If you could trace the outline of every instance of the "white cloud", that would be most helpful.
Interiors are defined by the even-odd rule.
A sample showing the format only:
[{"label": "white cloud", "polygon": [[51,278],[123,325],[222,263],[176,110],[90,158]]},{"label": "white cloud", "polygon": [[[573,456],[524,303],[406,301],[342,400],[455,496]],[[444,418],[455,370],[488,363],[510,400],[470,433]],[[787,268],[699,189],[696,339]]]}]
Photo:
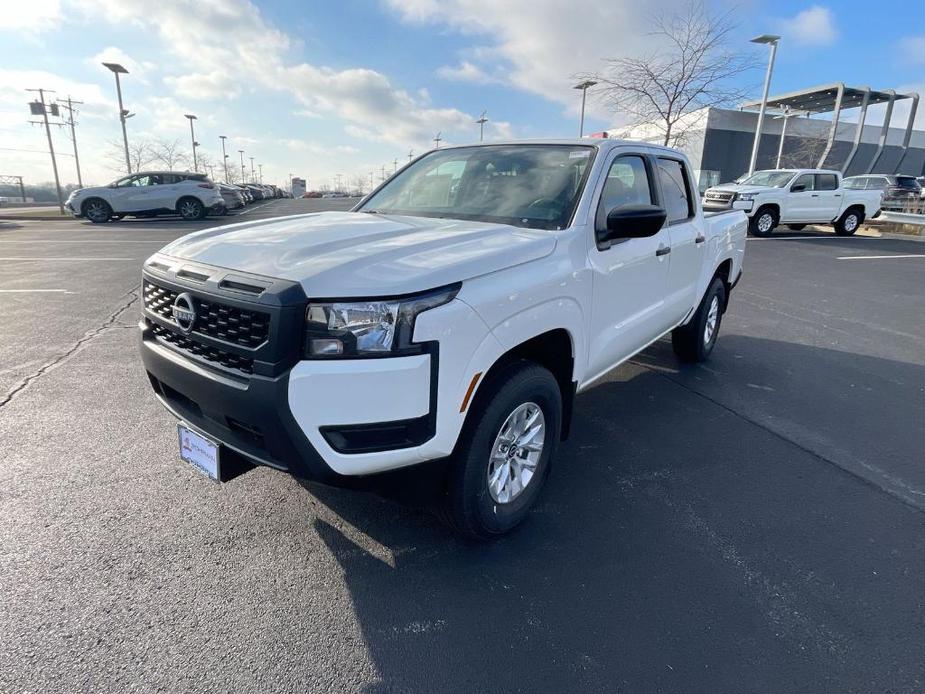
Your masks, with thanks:
[{"label": "white cloud", "polygon": [[168,76],[164,78],[164,82],[173,89],[174,93],[179,97],[198,100],[216,100],[224,98],[234,98],[240,95],[241,91],[239,81],[234,73],[226,69],[202,73],[195,73],[177,76]]},{"label": "white cloud", "polygon": [[490,75],[481,68],[468,61],[463,61],[457,66],[443,66],[437,69],[437,74],[442,78],[453,81],[469,82],[479,84],[502,83],[500,79]]},{"label": "white cloud", "polygon": [[[502,69],[509,84],[567,105],[570,110],[576,110],[579,103],[573,90],[573,74],[601,70],[603,59],[640,52],[651,47],[651,37],[647,36],[650,15],[677,4],[667,0],[654,0],[644,3],[591,0],[573,0],[567,3],[560,0],[451,0],[385,0],[407,22],[443,26],[476,38],[479,44],[466,51],[471,68],[461,64],[443,76],[476,77],[480,72],[492,77]],[[496,69],[487,72],[477,67],[491,63]]]},{"label": "white cloud", "polygon": [[60,0],[28,0],[28,2],[7,3],[0,11],[0,31],[15,31],[38,32],[56,28],[61,22]]},{"label": "white cloud", "polygon": [[785,41],[791,40],[798,44],[807,44],[823,46],[833,44],[837,37],[837,32],[834,15],[830,9],[819,5],[815,5],[782,22],[782,33]]}]

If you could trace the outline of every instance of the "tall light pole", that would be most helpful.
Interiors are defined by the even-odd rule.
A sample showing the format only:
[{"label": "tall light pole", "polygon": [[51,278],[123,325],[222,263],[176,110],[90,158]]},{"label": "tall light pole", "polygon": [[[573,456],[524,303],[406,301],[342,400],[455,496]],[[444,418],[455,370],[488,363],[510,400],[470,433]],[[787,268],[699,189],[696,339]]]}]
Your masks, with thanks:
[{"label": "tall light pole", "polygon": [[259,180],[262,185],[262,164],[260,163],[258,163],[259,175]]},{"label": "tall light pole", "polygon": [[481,142],[483,141],[484,127],[485,123],[489,121],[486,116],[487,111],[483,110],[483,111],[478,120],[474,122],[480,125],[480,136],[479,141]]},{"label": "tall light pole", "polygon": [[221,144],[222,142],[223,161],[225,182],[229,183],[228,177],[228,173],[227,160],[228,156],[226,153],[225,144],[226,136],[220,134]]},{"label": "tall light pole", "polygon": [[755,169],[763,125],[764,114],[766,109],[770,83],[778,45],[781,37],[776,35],[765,34],[749,40],[753,43],[770,45],[770,55],[764,84],[762,100],[759,112],[751,156],[748,170],[748,174],[751,175]]},{"label": "tall light pole", "polygon": [[125,158],[127,169],[127,173],[132,174],[127,138],[126,119],[135,114],[130,114],[124,107],[121,93],[120,74],[128,74],[128,72],[121,64],[115,63],[105,63],[104,61],[103,65],[115,74],[119,111],[119,115],[123,137]]},{"label": "tall light pole", "polygon": [[[39,102],[47,137],[54,173],[59,210],[61,215],[65,215],[63,201],[55,155],[48,117],[48,110],[45,103],[44,94],[46,90],[41,89],[28,89],[27,91],[39,93]],[[58,115],[58,107],[52,104],[53,111],[53,115]],[[32,113],[36,112],[37,108],[33,108]]]},{"label": "tall light pole", "polygon": [[246,183],[246,173],[244,161],[244,150],[238,150],[240,155],[240,159],[242,175],[242,183]]},{"label": "tall light pole", "polygon": [[68,113],[67,123],[70,128],[74,152],[76,171],[78,179],[78,184],[81,189],[83,187],[79,159],[75,128],[76,124],[75,120],[77,112],[75,106],[83,104],[84,102],[74,101],[69,95],[66,100],[58,100],[59,105],[66,109]]},{"label": "tall light pole", "polygon": [[184,114],[189,121],[190,126],[193,161],[193,170],[198,172],[198,163],[196,149],[199,143],[195,141],[194,126],[193,121],[197,119],[197,116],[190,114]]},{"label": "tall light pole", "polygon": [[256,181],[255,177],[254,164],[254,157],[249,157],[250,161],[251,176],[252,182]]},{"label": "tall light pole", "polygon": [[433,139],[433,140],[435,144],[435,149],[439,149],[439,144],[442,140],[441,136],[441,132],[438,132]]},{"label": "tall light pole", "polygon": [[579,133],[579,137],[583,137],[583,130],[585,113],[586,99],[586,95],[587,91],[590,87],[595,86],[598,82],[591,80],[586,80],[574,86],[573,88],[582,92],[580,120]]}]

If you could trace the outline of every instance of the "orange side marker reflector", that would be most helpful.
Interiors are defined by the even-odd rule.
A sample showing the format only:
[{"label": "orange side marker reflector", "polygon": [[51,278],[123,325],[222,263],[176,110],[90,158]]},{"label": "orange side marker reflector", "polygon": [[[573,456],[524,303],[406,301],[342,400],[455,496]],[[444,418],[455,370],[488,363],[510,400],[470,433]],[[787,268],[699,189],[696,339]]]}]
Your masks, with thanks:
[{"label": "orange side marker reflector", "polygon": [[466,411],[473,392],[482,375],[482,372],[477,372],[473,377],[466,392],[459,411],[462,413]]}]

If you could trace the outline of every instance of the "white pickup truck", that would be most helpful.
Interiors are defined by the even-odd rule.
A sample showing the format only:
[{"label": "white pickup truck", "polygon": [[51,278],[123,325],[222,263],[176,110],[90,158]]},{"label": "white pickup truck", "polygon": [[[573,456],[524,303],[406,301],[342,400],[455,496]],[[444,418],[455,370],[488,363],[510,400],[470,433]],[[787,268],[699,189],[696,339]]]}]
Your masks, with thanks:
[{"label": "white pickup truck", "polygon": [[879,191],[850,189],[843,186],[841,173],[833,170],[803,169],[758,171],[738,183],[724,184],[706,189],[702,208],[706,211],[737,209],[746,213],[750,218],[749,231],[753,236],[768,237],[779,223],[783,223],[793,230],[801,230],[808,224],[832,224],[838,235],[848,236],[854,234],[865,219],[877,216],[880,210],[882,196]]},{"label": "white pickup truck", "polygon": [[161,403],[179,419],[180,456],[218,480],[227,480],[259,464],[306,479],[355,487],[358,478],[434,461],[439,471],[441,513],[460,533],[484,539],[510,530],[525,517],[539,494],[558,444],[568,433],[574,397],[655,340],[669,334],[681,360],[702,361],[712,352],[730,293],[742,273],[747,221],[740,211],[704,217],[686,158],[673,149],[608,139],[479,145],[437,149],[407,165],[351,211],[303,214],[198,231],[168,245],[144,263],[141,353],[150,382]]}]

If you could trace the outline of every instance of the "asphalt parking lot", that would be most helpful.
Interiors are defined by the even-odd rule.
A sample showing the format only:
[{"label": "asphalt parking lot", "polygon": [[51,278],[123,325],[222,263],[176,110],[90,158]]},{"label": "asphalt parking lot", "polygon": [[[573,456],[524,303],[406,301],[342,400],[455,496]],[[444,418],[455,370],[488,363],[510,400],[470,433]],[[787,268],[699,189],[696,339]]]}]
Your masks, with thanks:
[{"label": "asphalt parking lot", "polygon": [[[136,350],[140,264],[145,257],[180,234],[226,221],[129,220],[101,227],[80,222],[0,222],[0,692],[309,691],[918,692],[925,684],[925,243],[802,232],[749,241],[744,278],[735,291],[713,359],[702,366],[681,367],[664,341],[656,344],[578,400],[574,428],[536,510],[519,531],[488,546],[462,542],[423,512],[366,494],[315,487],[311,494],[285,475],[262,469],[220,486],[178,460],[175,423],[151,395]],[[350,201],[281,200],[248,209],[249,219],[351,205]]]}]

